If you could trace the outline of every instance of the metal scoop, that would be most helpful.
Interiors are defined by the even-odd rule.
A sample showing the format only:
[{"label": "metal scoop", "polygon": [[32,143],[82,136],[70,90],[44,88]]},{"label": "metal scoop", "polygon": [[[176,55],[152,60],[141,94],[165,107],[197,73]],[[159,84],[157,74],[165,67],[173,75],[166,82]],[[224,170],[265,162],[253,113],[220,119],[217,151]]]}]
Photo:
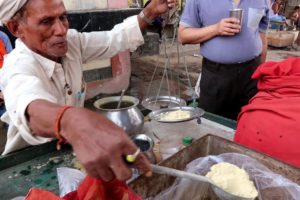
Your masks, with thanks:
[{"label": "metal scoop", "polygon": [[223,200],[253,200],[256,198],[246,198],[237,196],[229,193],[224,190],[216,185],[208,178],[207,177],[196,174],[190,173],[183,171],[178,170],[171,168],[155,165],[151,164],[152,169],[154,173],[160,174],[164,174],[182,178],[185,178],[196,181],[206,182],[211,184],[213,190],[218,197]]}]

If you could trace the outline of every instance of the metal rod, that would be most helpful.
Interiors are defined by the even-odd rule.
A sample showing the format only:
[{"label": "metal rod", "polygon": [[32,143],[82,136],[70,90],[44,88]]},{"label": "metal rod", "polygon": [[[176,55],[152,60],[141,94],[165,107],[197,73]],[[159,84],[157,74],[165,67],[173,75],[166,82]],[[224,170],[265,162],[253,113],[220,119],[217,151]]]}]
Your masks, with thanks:
[{"label": "metal rod", "polygon": [[121,93],[121,94],[117,107],[118,110],[120,108],[121,104],[125,91],[125,89],[123,89]]}]

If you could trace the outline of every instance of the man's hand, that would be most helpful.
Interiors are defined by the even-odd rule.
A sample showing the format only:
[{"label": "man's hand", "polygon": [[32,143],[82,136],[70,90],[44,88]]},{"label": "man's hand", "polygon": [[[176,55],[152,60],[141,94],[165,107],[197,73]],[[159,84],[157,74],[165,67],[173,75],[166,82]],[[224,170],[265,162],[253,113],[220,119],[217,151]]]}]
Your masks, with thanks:
[{"label": "man's hand", "polygon": [[[109,120],[99,114],[93,112],[82,108],[74,108],[68,110],[64,115],[61,122],[62,125],[61,134],[71,144],[78,159],[85,168],[88,174],[96,178],[100,178],[105,181],[109,181],[115,178],[122,181],[131,177],[132,171],[124,161],[124,156],[135,153],[138,147],[129,139],[124,131]],[[150,164],[146,157],[141,153],[137,158],[134,164],[143,174],[151,175],[151,169]]]},{"label": "man's hand", "polygon": [[152,8],[153,11],[152,12],[158,16],[162,14],[163,14],[169,10],[167,9],[170,9],[174,7],[175,7],[176,3],[176,0],[152,0],[150,4],[146,7]]},{"label": "man's hand", "polygon": [[241,29],[240,22],[238,19],[234,18],[224,18],[216,24],[217,34],[217,35],[224,36],[233,36],[238,33],[239,33]]},{"label": "man's hand", "polygon": [[[152,0],[143,10],[143,12],[146,18],[152,21],[157,17],[165,13],[170,9],[176,6],[176,0]],[[144,30],[149,24],[145,22],[146,21],[140,18],[142,17],[138,17],[139,23],[141,30]]]}]

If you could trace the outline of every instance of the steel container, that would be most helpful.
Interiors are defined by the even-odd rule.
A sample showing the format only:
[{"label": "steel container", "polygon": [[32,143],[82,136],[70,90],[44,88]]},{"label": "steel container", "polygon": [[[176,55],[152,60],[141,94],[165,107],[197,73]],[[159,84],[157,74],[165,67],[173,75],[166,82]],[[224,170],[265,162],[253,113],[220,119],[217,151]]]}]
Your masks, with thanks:
[{"label": "steel container", "polygon": [[[94,102],[94,108],[95,106],[97,112],[103,115],[120,127],[124,129],[125,132],[131,137],[135,136],[135,135],[140,133],[143,127],[144,122],[144,118],[142,113],[141,112],[137,107],[138,103],[139,105],[139,101],[137,98],[130,96],[123,96],[121,106],[118,110],[117,108],[117,104],[120,100],[120,96],[115,96],[111,97],[107,97],[99,99]],[[107,105],[111,105],[108,108]],[[125,103],[128,105],[123,105]]]},{"label": "steel container", "polygon": [[237,9],[234,9],[230,10],[229,15],[229,17],[234,18],[240,19],[239,20],[241,25],[243,17],[243,9],[235,8]]}]

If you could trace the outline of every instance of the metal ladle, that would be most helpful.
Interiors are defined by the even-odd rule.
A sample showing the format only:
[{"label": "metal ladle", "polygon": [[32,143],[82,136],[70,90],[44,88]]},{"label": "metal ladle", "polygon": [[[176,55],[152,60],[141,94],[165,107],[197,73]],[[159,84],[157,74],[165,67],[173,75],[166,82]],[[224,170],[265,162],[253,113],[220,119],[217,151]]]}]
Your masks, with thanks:
[{"label": "metal ladle", "polygon": [[218,197],[224,200],[253,200],[256,198],[246,198],[237,196],[229,193],[224,190],[218,186],[208,178],[204,176],[183,171],[178,170],[171,168],[155,165],[151,164],[152,169],[154,173],[161,174],[169,175],[182,178],[185,178],[196,181],[206,182],[211,184],[213,190]]}]

